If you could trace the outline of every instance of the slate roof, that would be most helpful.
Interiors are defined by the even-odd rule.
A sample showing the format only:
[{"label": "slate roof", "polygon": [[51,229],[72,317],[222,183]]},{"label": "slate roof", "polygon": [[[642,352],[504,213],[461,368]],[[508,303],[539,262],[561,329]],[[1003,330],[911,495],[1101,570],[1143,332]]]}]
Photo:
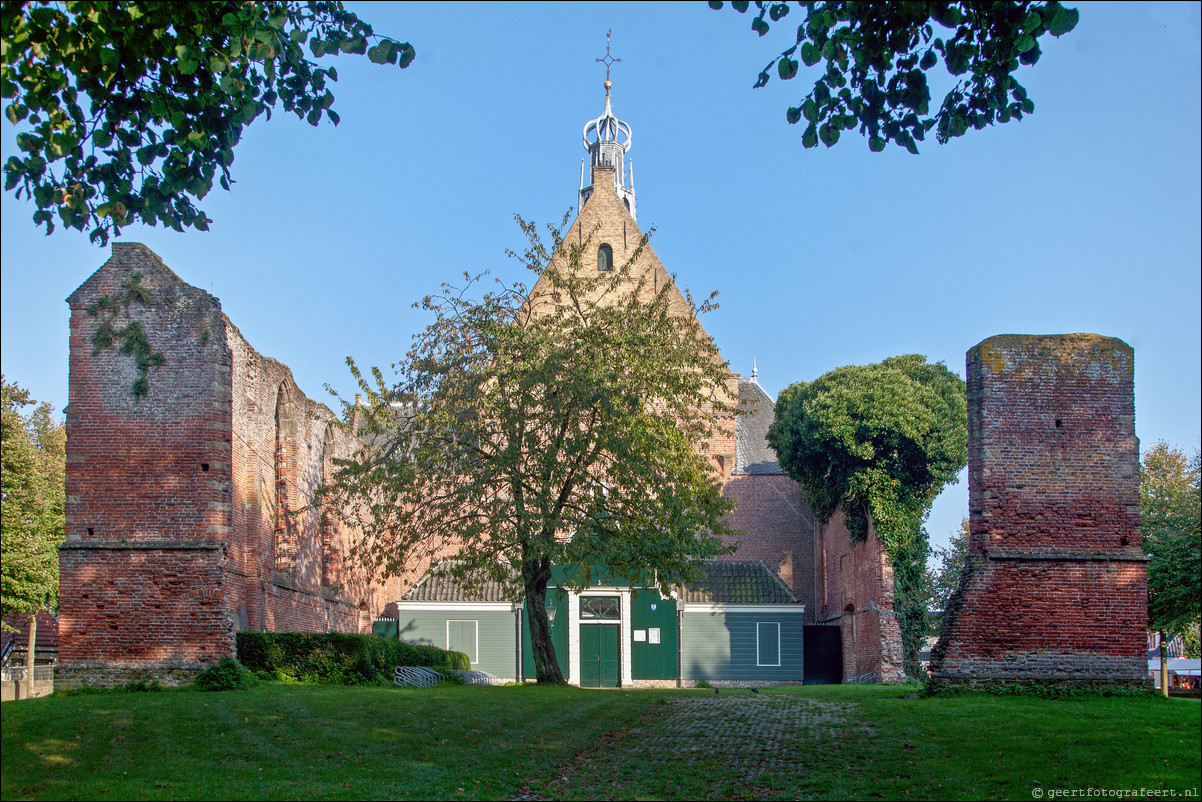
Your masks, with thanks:
[{"label": "slate roof", "polygon": [[[762,561],[742,561],[710,560],[705,562],[705,573],[701,579],[679,591],[679,598],[687,603],[736,604],[740,603],[763,604],[797,604],[797,599],[781,579]],[[402,597],[402,601],[443,602],[506,602],[521,601],[521,590],[494,579],[485,579],[478,583],[471,584],[444,575],[451,565],[450,561],[441,561],[433,567]]]},{"label": "slate roof", "polygon": [[736,462],[733,474],[738,475],[780,475],[784,473],[777,460],[776,455],[767,442],[767,433],[774,419],[774,402],[754,379],[739,378],[739,413],[736,417]]},{"label": "slate roof", "polygon": [[706,564],[706,575],[697,582],[689,584],[679,596],[685,603],[714,603],[735,604],[742,603],[765,604],[794,604],[798,600],[781,579],[762,561],[742,561],[708,560]]}]

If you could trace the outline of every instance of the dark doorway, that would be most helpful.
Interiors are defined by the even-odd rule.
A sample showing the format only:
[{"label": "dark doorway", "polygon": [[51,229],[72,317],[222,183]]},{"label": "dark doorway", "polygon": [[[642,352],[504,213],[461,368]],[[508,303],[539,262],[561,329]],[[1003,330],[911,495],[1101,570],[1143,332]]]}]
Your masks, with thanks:
[{"label": "dark doorway", "polygon": [[840,684],[843,676],[842,641],[841,635],[842,629],[839,625],[806,625],[803,630],[804,684]]}]

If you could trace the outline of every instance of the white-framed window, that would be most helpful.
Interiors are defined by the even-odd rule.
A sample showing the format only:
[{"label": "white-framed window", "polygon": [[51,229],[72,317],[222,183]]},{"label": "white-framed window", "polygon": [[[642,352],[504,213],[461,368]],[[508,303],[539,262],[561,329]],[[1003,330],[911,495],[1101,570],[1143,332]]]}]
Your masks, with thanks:
[{"label": "white-framed window", "polygon": [[780,629],[780,622],[757,622],[757,666],[781,666]]},{"label": "white-framed window", "polygon": [[448,650],[463,652],[468,656],[470,663],[474,665],[478,663],[478,620],[447,620],[447,645]]}]

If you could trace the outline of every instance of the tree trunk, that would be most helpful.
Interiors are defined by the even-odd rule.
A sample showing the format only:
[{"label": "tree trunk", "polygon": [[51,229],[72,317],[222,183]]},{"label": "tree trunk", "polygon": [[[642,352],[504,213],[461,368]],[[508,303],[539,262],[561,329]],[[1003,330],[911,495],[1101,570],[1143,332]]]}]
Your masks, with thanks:
[{"label": "tree trunk", "polygon": [[26,676],[26,699],[30,699],[34,698],[35,688],[34,669],[36,664],[36,647],[37,617],[38,611],[35,610],[30,613],[30,627],[28,641],[28,650],[26,662],[27,669]]},{"label": "tree trunk", "polygon": [[1159,630],[1159,637],[1160,673],[1160,684],[1162,693],[1165,697],[1169,697],[1167,661],[1167,638],[1165,630]]},{"label": "tree trunk", "polygon": [[533,658],[538,682],[561,685],[567,684],[560,670],[552,641],[550,623],[546,606],[547,585],[550,578],[550,561],[546,558],[531,560],[523,560],[522,569],[526,607],[529,624]]}]

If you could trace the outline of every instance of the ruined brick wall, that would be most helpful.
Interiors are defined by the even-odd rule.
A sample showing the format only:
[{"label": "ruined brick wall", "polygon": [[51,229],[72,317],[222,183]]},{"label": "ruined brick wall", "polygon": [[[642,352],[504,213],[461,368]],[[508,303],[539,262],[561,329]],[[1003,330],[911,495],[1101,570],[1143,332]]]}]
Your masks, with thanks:
[{"label": "ruined brick wall", "polygon": [[[291,631],[359,631],[370,627],[370,614],[397,596],[397,589],[375,587],[342,564],[352,532],[337,531],[311,505],[313,490],[328,474],[332,456],[348,456],[357,446],[350,434],[330,425],[334,414],[300,394],[287,368],[254,352],[221,311],[218,299],[180,280],[152,251],[137,243],[114,243],[112,257],[68,299],[72,311],[67,439],[67,539],[60,551],[60,687],[89,682],[116,683],[148,675],[173,682],[233,652],[236,629]],[[154,357],[140,394],[135,357],[121,351],[121,335],[110,346],[97,348],[97,332],[128,332],[139,330]],[[277,425],[277,397],[283,397],[281,424]]]},{"label": "ruined brick wall", "polygon": [[1133,351],[1124,341],[1088,334],[1039,336],[1002,335],[985,340],[967,353],[969,430],[970,552],[960,583],[947,609],[940,640],[932,652],[931,675],[943,684],[1010,680],[1146,683],[1146,569],[1140,543],[1138,503],[1139,458],[1134,426]]},{"label": "ruined brick wall", "polygon": [[360,447],[356,438],[338,424],[333,411],[303,395],[286,365],[257,353],[231,324],[229,338],[232,355],[233,491],[233,525],[239,536],[231,546],[231,562],[241,578],[232,584],[236,610],[241,604],[247,629],[273,631],[363,631],[361,607],[375,614],[399,592],[394,582],[376,587],[344,564],[354,532],[344,531],[336,516],[324,513],[316,497],[317,488],[332,479],[335,458],[350,458]]},{"label": "ruined brick wall", "polygon": [[[145,665],[196,666],[232,652],[234,625],[220,600],[230,528],[230,353],[225,343],[223,315],[215,298],[180,281],[150,250],[138,244],[114,243],[113,257],[68,299],[71,309],[69,404],[67,410],[66,541],[60,552],[60,684],[71,685],[71,672],[101,663],[134,668]],[[93,341],[99,331],[128,331],[132,323],[141,328],[154,352],[163,354],[163,365],[150,368],[145,394],[136,395],[133,388],[140,375],[133,357],[120,353],[121,339],[100,350]]]},{"label": "ruined brick wall", "polygon": [[897,682],[904,680],[903,657],[900,625],[894,610],[893,570],[886,551],[870,521],[868,532],[863,542],[853,544],[840,508],[819,531],[819,608],[816,618],[818,623],[837,624],[842,628],[844,682]]}]

